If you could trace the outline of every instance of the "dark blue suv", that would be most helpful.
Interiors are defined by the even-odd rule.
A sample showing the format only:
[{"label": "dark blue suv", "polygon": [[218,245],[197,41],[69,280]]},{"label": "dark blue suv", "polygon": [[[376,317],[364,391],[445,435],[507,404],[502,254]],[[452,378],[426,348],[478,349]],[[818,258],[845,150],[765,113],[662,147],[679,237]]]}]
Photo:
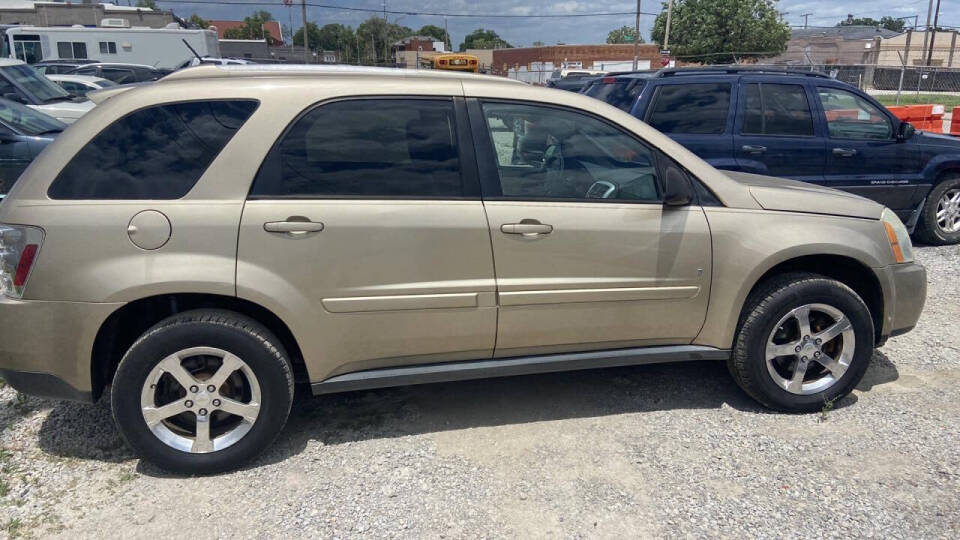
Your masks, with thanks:
[{"label": "dark blue suv", "polygon": [[615,74],[594,80],[582,91],[628,112],[666,134],[718,168],[790,178],[845,190],[870,198],[893,209],[922,240],[933,244],[960,243],[960,139],[945,135],[917,132],[859,89],[817,73],[734,68],[688,68],[646,73]]}]

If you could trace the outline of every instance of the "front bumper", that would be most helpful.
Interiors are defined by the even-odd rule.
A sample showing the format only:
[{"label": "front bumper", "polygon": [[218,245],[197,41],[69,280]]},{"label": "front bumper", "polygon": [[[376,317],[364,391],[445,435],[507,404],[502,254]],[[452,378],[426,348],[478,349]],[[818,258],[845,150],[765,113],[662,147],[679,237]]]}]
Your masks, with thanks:
[{"label": "front bumper", "polygon": [[919,319],[926,300],[927,280],[926,270],[922,265],[915,263],[906,263],[888,266],[877,270],[884,290],[884,317],[881,335],[881,343],[888,338],[906,333],[915,327]]},{"label": "front bumper", "polygon": [[15,388],[25,393],[49,397],[89,401],[92,395],[91,374],[91,362],[94,341],[102,323],[124,303],[92,303],[15,300],[0,295],[0,375]]}]

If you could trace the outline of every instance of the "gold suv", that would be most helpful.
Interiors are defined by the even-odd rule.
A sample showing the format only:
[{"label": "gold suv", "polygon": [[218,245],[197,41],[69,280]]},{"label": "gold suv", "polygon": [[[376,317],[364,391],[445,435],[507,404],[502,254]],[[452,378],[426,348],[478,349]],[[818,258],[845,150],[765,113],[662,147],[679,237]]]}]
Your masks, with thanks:
[{"label": "gold suv", "polygon": [[170,470],[196,474],[233,468],[264,450],[281,431],[290,410],[296,380],[317,394],[399,385],[684,360],[725,360],[739,386],[764,405],[782,411],[810,412],[851,391],[866,370],[874,347],[916,325],[926,294],[925,269],[914,262],[907,230],[892,212],[864,198],[801,183],[717,170],[634,117],[591,98],[495,78],[431,71],[255,66],[203,66],[174,73],[154,85],[105,90],[91,96],[101,104],[58,137],[21,177],[0,207],[0,374],[24,393],[96,401],[108,386],[118,428],[140,455]]}]

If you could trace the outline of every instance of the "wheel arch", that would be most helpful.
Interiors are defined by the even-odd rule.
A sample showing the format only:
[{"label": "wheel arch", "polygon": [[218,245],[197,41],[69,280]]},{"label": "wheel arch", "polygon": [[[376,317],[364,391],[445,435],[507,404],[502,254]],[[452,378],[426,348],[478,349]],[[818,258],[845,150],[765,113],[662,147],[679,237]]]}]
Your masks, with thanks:
[{"label": "wheel arch", "polygon": [[98,400],[110,382],[122,357],[138,337],[155,324],[169,316],[193,309],[223,309],[236,312],[252,318],[262,324],[277,337],[286,350],[293,368],[295,380],[299,382],[307,379],[307,373],[301,350],[288,325],[269,309],[248,300],[235,297],[211,294],[185,293],[181,294],[166,294],[146,297],[127,303],[109,315],[100,326],[93,344],[91,360],[91,392],[94,401]]},{"label": "wheel arch", "polygon": [[767,269],[752,285],[742,304],[737,326],[738,331],[750,306],[750,299],[758,289],[770,280],[786,273],[803,272],[820,275],[833,279],[851,288],[867,305],[874,327],[874,343],[881,343],[884,312],[884,295],[882,286],[874,271],[867,265],[853,257],[836,254],[817,254],[797,256],[780,262]]}]

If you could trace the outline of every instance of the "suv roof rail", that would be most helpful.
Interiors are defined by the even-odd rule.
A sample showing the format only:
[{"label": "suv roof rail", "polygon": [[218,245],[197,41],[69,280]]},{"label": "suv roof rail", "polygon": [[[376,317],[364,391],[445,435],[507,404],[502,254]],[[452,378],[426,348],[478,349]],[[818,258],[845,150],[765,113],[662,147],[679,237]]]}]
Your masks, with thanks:
[{"label": "suv roof rail", "polygon": [[166,76],[160,81],[184,80],[223,77],[243,77],[326,76],[330,77],[341,76],[371,76],[428,79],[432,78],[472,80],[526,84],[518,80],[479,74],[440,70],[418,70],[398,68],[340,65],[265,64],[243,64],[221,65],[206,64],[182,69]]},{"label": "suv roof rail", "polygon": [[805,71],[794,69],[780,69],[768,67],[722,66],[710,66],[708,67],[674,68],[666,68],[659,71],[657,76],[664,77],[691,75],[718,74],[740,74],[744,73],[759,74],[772,74],[802,76],[831,79],[834,78],[825,73],[816,71]]}]

